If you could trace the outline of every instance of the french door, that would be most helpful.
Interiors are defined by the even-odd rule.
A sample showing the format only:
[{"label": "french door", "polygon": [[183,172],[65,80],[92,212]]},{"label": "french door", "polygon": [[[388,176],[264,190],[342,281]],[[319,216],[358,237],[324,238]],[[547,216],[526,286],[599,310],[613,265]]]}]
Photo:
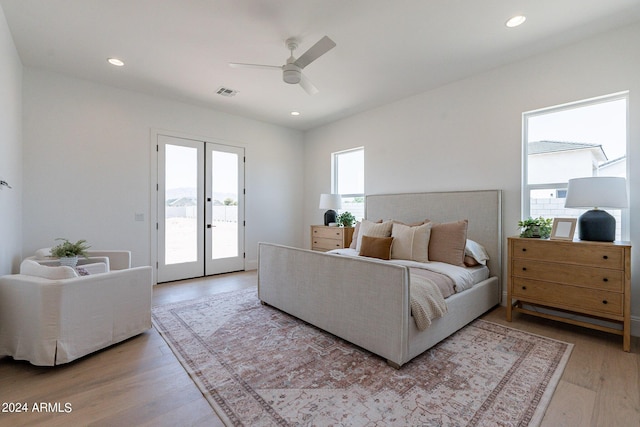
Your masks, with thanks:
[{"label": "french door", "polygon": [[158,282],[164,282],[244,270],[244,148],[158,134],[157,145],[158,158],[157,237]]}]

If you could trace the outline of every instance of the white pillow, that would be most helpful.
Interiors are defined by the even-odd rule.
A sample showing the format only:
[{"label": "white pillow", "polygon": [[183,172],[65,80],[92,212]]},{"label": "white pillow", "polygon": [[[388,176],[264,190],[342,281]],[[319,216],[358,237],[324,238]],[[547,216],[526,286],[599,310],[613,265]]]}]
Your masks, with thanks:
[{"label": "white pillow", "polygon": [[51,248],[41,248],[43,249],[38,249],[35,253],[35,258],[38,260],[42,260],[55,258],[51,256]]},{"label": "white pillow", "polygon": [[483,246],[473,240],[467,239],[465,249],[465,255],[474,258],[479,264],[486,265],[488,259],[490,259],[488,254]]},{"label": "white pillow", "polygon": [[21,263],[20,270],[20,274],[54,280],[58,280],[78,277],[77,273],[73,268],[66,266],[50,267],[41,265],[37,262],[32,260],[25,260]]},{"label": "white pillow", "polygon": [[356,249],[359,253],[360,251],[362,240],[362,236],[379,237],[390,237],[393,223],[392,221],[387,221],[380,223],[373,222],[365,219],[360,223],[359,233],[357,239]]},{"label": "white pillow", "polygon": [[391,251],[391,259],[398,259],[415,261],[425,263],[429,261],[428,256],[428,248],[432,225],[430,222],[419,226],[410,226],[398,223],[394,223],[392,229],[393,244]]}]

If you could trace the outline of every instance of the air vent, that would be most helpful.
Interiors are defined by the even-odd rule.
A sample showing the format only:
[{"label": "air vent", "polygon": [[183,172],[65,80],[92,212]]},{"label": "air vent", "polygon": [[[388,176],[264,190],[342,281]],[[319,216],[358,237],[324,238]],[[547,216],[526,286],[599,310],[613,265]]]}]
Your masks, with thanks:
[{"label": "air vent", "polygon": [[231,89],[223,87],[221,87],[217,89],[216,93],[222,96],[231,97],[235,96],[238,92],[238,91]]}]

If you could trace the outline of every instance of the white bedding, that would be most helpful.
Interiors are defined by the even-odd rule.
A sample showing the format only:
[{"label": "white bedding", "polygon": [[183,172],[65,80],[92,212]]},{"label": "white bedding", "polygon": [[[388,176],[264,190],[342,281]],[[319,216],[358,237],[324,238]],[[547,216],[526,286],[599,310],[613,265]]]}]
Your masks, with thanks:
[{"label": "white bedding", "polygon": [[[455,282],[457,293],[471,288],[476,284],[481,282],[489,277],[489,271],[488,267],[481,265],[473,267],[460,267],[445,263],[432,261],[427,263],[422,263],[414,261],[393,259],[381,261],[411,267],[422,268],[443,274],[451,278]],[[327,253],[355,257],[359,256],[355,249],[347,248],[343,249],[336,249]]]}]

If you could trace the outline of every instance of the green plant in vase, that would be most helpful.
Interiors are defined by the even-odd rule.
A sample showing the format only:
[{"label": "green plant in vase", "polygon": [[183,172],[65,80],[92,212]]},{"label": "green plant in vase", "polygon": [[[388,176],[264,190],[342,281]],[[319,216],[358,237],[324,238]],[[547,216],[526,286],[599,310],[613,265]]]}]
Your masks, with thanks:
[{"label": "green plant in vase", "polygon": [[551,233],[552,227],[552,219],[548,218],[539,217],[534,219],[530,217],[522,221],[517,222],[521,232],[519,237],[530,238],[549,238]]},{"label": "green plant in vase", "polygon": [[79,240],[74,243],[64,238],[55,239],[64,241],[51,249],[51,255],[54,257],[60,258],[61,265],[68,265],[74,267],[77,263],[79,255],[85,258],[88,256],[87,251],[90,247],[85,240]]},{"label": "green plant in vase", "polygon": [[349,212],[347,211],[338,216],[336,221],[344,227],[352,227],[356,221],[355,217]]}]

